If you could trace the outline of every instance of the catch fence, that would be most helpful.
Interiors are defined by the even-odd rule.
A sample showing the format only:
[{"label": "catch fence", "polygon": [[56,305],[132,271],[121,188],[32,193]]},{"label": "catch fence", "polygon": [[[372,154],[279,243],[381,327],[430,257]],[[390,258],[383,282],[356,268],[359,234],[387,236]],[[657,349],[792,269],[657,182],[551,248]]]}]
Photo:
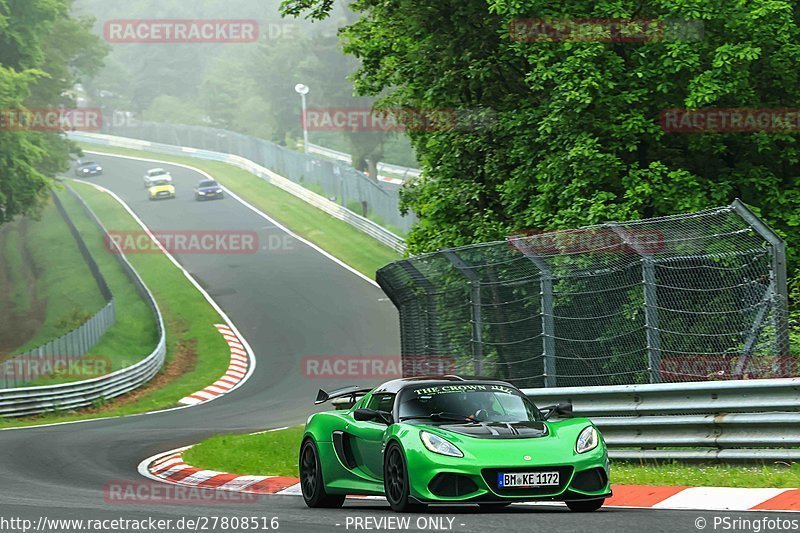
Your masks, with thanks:
[{"label": "catch fence", "polygon": [[503,241],[448,249],[391,263],[378,272],[378,281],[400,312],[403,357],[416,359],[427,356],[450,356],[456,360],[455,372],[500,378],[525,388],[604,386],[651,383],[786,377],[799,375],[796,358],[789,351],[787,313],[785,245],[778,236],[737,199],[732,205],[695,213],[635,221],[608,223],[579,229],[518,235]]}]

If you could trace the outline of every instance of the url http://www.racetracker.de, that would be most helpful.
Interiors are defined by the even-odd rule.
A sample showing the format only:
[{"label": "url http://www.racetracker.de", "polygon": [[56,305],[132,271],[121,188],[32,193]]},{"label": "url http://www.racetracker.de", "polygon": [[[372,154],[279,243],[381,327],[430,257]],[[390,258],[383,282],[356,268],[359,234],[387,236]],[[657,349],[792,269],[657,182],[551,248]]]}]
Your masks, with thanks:
[{"label": "url http://www.racetracker.de", "polygon": [[174,519],[159,519],[151,517],[139,519],[118,518],[106,519],[56,519],[43,516],[35,520],[13,517],[0,517],[0,532],[43,532],[52,533],[82,531],[103,533],[111,531],[149,531],[153,532],[218,531],[270,531],[279,529],[280,521],[278,517],[263,516],[259,517],[215,516],[185,517]]},{"label": "url http://www.racetracker.de", "polygon": [[739,532],[759,533],[770,532],[783,532],[800,531],[800,518],[787,518],[764,515],[756,516],[716,516],[708,518],[700,516],[695,519],[695,526],[698,531]]}]

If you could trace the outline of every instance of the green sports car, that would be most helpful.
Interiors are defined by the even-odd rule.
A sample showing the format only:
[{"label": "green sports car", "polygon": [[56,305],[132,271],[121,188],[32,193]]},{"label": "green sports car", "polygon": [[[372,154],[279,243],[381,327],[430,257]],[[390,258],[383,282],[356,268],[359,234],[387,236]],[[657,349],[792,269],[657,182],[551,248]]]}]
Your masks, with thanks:
[{"label": "green sports car", "polygon": [[307,420],[299,456],[301,487],[306,504],[311,508],[341,506],[347,495],[385,495],[393,510],[400,512],[419,511],[428,503],[476,503],[496,510],[517,501],[564,501],[572,511],[595,511],[611,495],[606,447],[600,433],[590,421],[584,418],[548,420],[551,415],[570,416],[572,409],[570,403],[539,409],[517,388],[502,381],[470,380],[448,376],[440,379],[401,379],[390,381],[372,390],[351,387],[328,393],[320,391],[316,404],[337,398],[350,398],[350,409],[315,413]]}]

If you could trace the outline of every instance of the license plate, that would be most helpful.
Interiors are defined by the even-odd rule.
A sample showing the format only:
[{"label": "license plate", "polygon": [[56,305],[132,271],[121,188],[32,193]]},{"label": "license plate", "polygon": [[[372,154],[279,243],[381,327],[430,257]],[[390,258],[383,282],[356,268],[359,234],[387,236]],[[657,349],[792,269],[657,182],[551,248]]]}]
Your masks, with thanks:
[{"label": "license plate", "polygon": [[498,473],[498,487],[503,488],[531,488],[545,486],[555,486],[559,485],[559,472],[523,472],[521,473]]}]

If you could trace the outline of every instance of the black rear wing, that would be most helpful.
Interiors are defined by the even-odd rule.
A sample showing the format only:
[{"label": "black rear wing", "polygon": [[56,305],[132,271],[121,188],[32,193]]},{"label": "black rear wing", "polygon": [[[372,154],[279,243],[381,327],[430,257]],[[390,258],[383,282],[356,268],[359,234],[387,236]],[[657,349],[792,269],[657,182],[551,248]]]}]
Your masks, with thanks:
[{"label": "black rear wing", "polygon": [[318,405],[334,399],[346,397],[351,397],[354,403],[357,396],[362,396],[372,391],[372,388],[366,388],[355,386],[351,386],[328,392],[320,389],[315,400],[315,405]]}]

